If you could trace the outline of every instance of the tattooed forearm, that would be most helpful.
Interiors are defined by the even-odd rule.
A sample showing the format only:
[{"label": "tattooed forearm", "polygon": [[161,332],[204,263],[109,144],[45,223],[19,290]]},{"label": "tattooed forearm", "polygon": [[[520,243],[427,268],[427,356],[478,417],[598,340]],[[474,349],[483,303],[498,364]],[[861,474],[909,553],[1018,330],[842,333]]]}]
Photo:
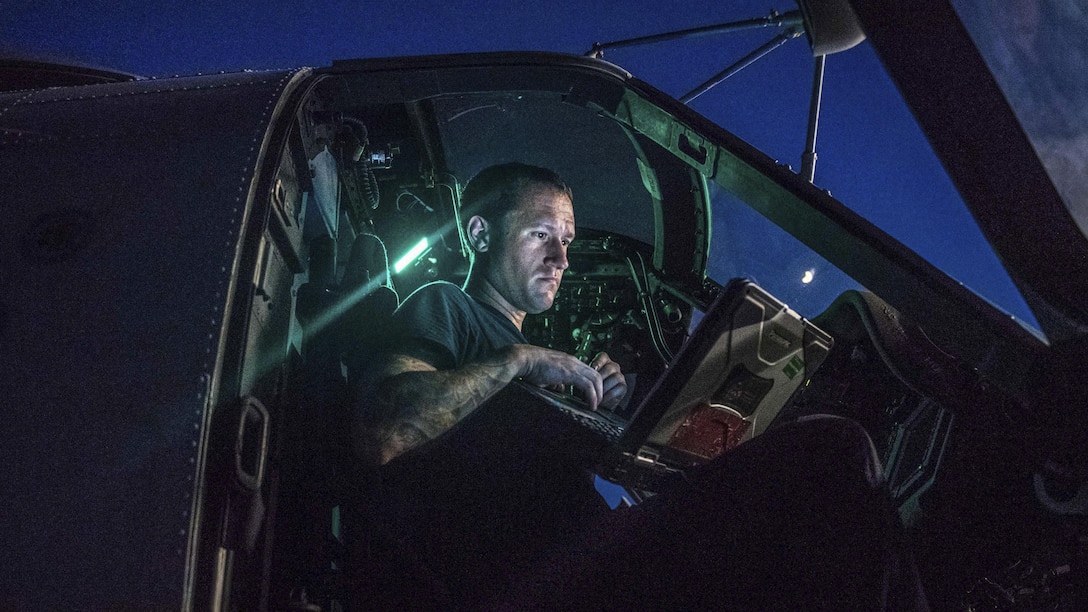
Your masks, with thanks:
[{"label": "tattooed forearm", "polygon": [[377,384],[365,415],[368,453],[381,463],[387,462],[398,455],[442,434],[497,392],[518,373],[518,366],[509,353],[504,353],[491,360],[456,370],[437,371],[423,363],[404,360],[394,363],[394,374],[386,377]]}]

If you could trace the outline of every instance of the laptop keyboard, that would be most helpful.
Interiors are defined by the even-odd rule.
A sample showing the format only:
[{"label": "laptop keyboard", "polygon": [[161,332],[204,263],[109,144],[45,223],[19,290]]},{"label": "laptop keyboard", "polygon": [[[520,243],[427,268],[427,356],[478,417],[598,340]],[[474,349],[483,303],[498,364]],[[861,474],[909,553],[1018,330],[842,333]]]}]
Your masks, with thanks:
[{"label": "laptop keyboard", "polygon": [[531,385],[523,384],[522,386],[531,393],[543,399],[550,405],[581,426],[590,430],[611,442],[616,442],[622,437],[624,429],[620,425],[591,411],[586,407],[580,407],[579,404],[585,405],[577,398],[561,394]]},{"label": "laptop keyboard", "polygon": [[616,424],[601,418],[567,407],[560,407],[560,411],[572,419],[580,425],[589,429],[604,437],[610,441],[616,441],[622,436],[623,430]]}]

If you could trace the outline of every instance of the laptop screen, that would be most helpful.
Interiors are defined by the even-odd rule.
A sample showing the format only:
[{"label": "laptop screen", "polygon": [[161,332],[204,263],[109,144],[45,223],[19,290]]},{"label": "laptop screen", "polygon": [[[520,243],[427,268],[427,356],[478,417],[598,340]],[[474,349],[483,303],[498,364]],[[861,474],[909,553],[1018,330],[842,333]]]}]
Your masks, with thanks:
[{"label": "laptop screen", "polygon": [[634,453],[647,447],[657,452],[668,448],[687,456],[693,464],[708,459],[764,431],[826,356],[832,344],[831,337],[752,282],[744,279],[730,281],[712,304],[694,332],[643,402],[627,430],[622,443],[624,450]]}]

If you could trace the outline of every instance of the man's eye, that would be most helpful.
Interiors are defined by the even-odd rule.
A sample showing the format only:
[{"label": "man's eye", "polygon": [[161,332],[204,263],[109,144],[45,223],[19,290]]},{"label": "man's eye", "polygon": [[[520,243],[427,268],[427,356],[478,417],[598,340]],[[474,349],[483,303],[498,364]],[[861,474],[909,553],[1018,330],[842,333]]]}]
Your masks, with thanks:
[{"label": "man's eye", "polygon": [[535,232],[535,237],[539,239],[545,239],[548,235],[544,232]]}]

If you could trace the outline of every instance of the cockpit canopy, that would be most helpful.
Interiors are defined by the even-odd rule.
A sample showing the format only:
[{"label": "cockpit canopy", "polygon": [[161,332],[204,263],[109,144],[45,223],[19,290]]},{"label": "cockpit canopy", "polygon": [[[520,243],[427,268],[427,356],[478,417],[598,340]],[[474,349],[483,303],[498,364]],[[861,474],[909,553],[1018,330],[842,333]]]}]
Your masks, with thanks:
[{"label": "cockpit canopy", "polygon": [[596,231],[629,239],[663,284],[696,308],[704,306],[716,285],[734,277],[751,277],[799,311],[812,316],[826,309],[845,290],[862,289],[874,292],[918,320],[926,320],[932,332],[973,363],[983,364],[994,349],[1009,356],[1009,365],[987,367],[1020,368],[1020,355],[1041,343],[1038,338],[841,203],[738,138],[614,66],[586,58],[532,53],[336,62],[314,90],[315,118],[329,108],[367,151],[359,156],[382,202],[352,205],[360,222],[378,225],[394,263],[427,234],[430,263],[432,274],[447,276],[461,265],[457,233],[456,198],[465,181],[489,164],[513,160],[555,168],[573,187],[579,232]]}]

